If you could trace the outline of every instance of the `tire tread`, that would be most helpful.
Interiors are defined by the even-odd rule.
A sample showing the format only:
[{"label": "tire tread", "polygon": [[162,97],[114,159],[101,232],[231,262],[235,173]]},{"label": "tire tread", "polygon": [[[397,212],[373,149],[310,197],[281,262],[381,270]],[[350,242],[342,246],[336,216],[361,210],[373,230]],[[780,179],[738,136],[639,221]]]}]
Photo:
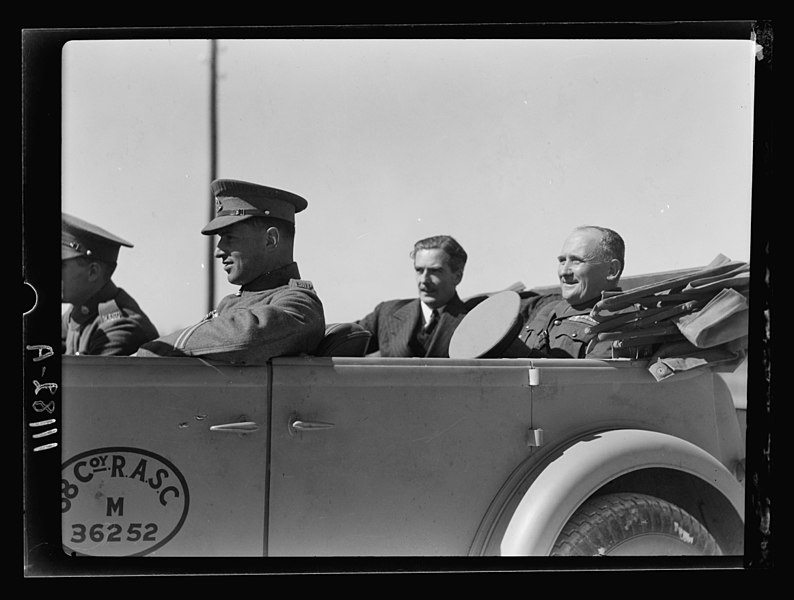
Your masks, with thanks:
[{"label": "tire tread", "polygon": [[701,523],[681,508],[662,499],[640,493],[621,493],[596,496],[585,502],[574,514],[563,529],[552,551],[552,556],[603,556],[612,548],[624,541],[636,536],[653,533],[675,536],[680,539],[692,537],[689,545],[704,555],[722,554],[713,537]]}]

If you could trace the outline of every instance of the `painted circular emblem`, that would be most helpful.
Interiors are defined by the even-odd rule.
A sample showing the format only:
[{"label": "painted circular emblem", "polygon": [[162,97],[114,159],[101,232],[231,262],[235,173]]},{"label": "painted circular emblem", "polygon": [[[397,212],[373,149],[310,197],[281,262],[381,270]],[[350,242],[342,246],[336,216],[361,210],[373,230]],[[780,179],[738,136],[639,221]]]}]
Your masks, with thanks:
[{"label": "painted circular emblem", "polygon": [[88,556],[139,556],[148,554],[167,543],[181,528],[187,516],[189,505],[189,494],[187,484],[182,474],[170,461],[152,452],[128,447],[109,447],[84,452],[70,459],[62,465],[61,497],[62,525],[62,543],[69,554]]}]

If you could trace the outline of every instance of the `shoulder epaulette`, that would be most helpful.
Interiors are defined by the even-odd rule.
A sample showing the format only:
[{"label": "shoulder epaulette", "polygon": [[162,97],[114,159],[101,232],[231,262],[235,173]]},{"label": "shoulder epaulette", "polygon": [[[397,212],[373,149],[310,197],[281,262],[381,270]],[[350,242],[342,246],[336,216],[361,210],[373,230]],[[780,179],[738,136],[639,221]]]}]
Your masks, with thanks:
[{"label": "shoulder epaulette", "polygon": [[590,316],[585,314],[580,315],[574,315],[568,318],[571,321],[578,322],[582,322],[587,324],[593,326],[598,324],[598,322]]},{"label": "shoulder epaulette", "polygon": [[290,279],[289,284],[292,287],[296,287],[304,289],[313,291],[314,290],[312,282],[308,280],[298,279]]},{"label": "shoulder epaulette", "polygon": [[115,300],[108,300],[110,301],[100,303],[98,307],[98,316],[103,321],[108,321],[118,319],[125,315]]}]

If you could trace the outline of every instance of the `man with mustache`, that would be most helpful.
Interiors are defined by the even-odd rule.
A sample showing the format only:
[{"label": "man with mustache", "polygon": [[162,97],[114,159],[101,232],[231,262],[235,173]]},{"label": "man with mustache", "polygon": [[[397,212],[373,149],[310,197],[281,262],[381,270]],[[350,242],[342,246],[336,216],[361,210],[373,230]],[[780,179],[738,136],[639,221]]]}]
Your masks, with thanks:
[{"label": "man with mustache", "polygon": [[560,358],[612,358],[611,342],[598,342],[593,334],[586,333],[586,329],[597,324],[589,315],[595,303],[601,299],[602,291],[618,291],[620,278],[623,272],[625,263],[625,244],[620,235],[611,229],[588,225],[575,228],[565,241],[558,257],[558,274],[562,300],[544,305],[533,318],[526,323],[519,337],[528,347],[532,356]]},{"label": "man with mustache", "polygon": [[386,357],[448,357],[450,339],[455,329],[470,308],[459,298],[456,289],[461,281],[467,258],[466,252],[452,236],[438,235],[417,241],[410,255],[413,260],[419,298],[391,300],[378,304],[372,312],[357,323],[373,334],[366,352]]},{"label": "man with mustache", "polygon": [[136,356],[195,356],[238,364],[261,364],[275,356],[307,354],[316,349],[326,332],[323,306],[311,283],[302,279],[293,258],[294,232],[294,215],[307,207],[307,200],[287,191],[238,180],[220,179],[212,182],[211,187],[216,203],[216,216],[201,230],[202,235],[219,235],[215,255],[222,263],[229,282],[240,287],[236,293],[224,297],[213,311],[196,324],[143,345]]}]

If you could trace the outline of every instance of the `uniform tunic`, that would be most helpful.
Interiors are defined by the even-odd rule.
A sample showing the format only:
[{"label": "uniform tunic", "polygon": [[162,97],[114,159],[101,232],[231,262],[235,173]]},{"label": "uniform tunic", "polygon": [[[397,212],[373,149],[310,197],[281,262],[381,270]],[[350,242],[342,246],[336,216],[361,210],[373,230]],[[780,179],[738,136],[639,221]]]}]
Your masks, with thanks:
[{"label": "uniform tunic", "polygon": [[98,293],[84,304],[74,307],[62,316],[62,353],[69,355],[130,355],[135,353],[141,345],[158,337],[158,331],[133,298],[111,281],[106,284]]},{"label": "uniform tunic", "polygon": [[145,344],[136,356],[200,356],[205,358],[240,364],[261,364],[276,356],[309,354],[317,348],[325,333],[325,318],[322,304],[309,281],[301,280],[296,263],[291,264],[261,276],[244,286],[236,293],[223,298],[216,308],[197,324]]},{"label": "uniform tunic", "polygon": [[563,300],[546,304],[538,312],[525,326],[519,337],[536,357],[568,358],[612,358],[611,341],[599,342],[595,339],[597,335],[584,332],[587,328],[596,325],[597,321],[590,317],[591,310],[600,297],[581,305],[574,306]]},{"label": "uniform tunic", "polygon": [[519,292],[520,301],[519,314],[522,321],[526,324],[532,321],[535,316],[546,306],[550,303],[554,303],[559,301],[563,298],[559,292],[549,292],[541,293],[530,290]]}]

